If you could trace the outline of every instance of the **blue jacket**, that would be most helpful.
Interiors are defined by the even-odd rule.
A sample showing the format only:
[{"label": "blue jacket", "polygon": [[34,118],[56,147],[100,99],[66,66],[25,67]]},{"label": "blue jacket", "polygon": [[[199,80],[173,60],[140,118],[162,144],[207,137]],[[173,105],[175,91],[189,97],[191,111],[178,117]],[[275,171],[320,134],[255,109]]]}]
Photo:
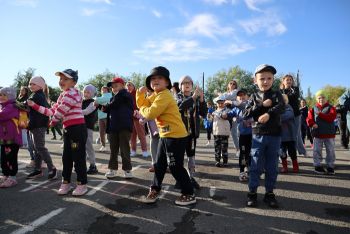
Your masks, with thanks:
[{"label": "blue jacket", "polygon": [[252,133],[252,122],[254,121],[247,119],[249,120],[245,120],[243,116],[243,113],[245,106],[246,103],[242,103],[244,104],[237,107],[233,107],[228,113],[228,117],[231,118],[236,117],[238,125],[239,134],[242,135],[251,135]]},{"label": "blue jacket", "polygon": [[339,104],[343,106],[344,106],[344,107],[347,112],[347,124],[348,122],[347,126],[350,132],[350,123],[349,125],[350,121],[350,89],[347,89],[341,96],[339,99]]},{"label": "blue jacket", "polygon": [[107,128],[106,133],[118,133],[123,130],[127,130],[131,132],[133,131],[133,111],[134,113],[133,104],[133,99],[130,93],[125,89],[121,89],[116,95],[112,97],[110,103],[105,105],[104,111],[107,112]]},{"label": "blue jacket", "polygon": [[285,110],[281,115],[281,121],[282,131],[281,138],[282,142],[292,141],[296,141],[296,128],[294,112],[292,107],[288,104],[286,105],[285,106]]}]

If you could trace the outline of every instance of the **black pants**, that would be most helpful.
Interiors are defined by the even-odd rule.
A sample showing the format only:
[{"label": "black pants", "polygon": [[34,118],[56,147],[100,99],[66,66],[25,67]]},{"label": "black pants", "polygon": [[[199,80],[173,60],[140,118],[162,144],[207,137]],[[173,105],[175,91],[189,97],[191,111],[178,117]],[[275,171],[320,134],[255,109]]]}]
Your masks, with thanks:
[{"label": "black pants", "polygon": [[239,162],[240,172],[243,172],[245,167],[249,167],[250,165],[251,157],[250,153],[252,144],[252,135],[250,134],[248,135],[240,135],[239,138],[239,149],[240,147]]},{"label": "black pants", "polygon": [[186,145],[185,150],[187,157],[191,157],[195,156],[196,142],[196,138],[191,135],[190,134],[187,138],[187,142]]},{"label": "black pants", "polygon": [[1,145],[1,164],[2,172],[4,176],[16,176],[16,175],[18,171],[18,157],[19,145],[15,144],[4,144],[6,145]]},{"label": "black pants", "polygon": [[54,138],[56,138],[56,130],[57,132],[61,137],[62,135],[62,134],[60,126],[56,125],[57,126],[51,127],[51,131],[53,135]]},{"label": "black pants", "polygon": [[215,160],[216,162],[220,162],[221,158],[223,158],[223,162],[226,163],[227,163],[228,159],[228,140],[229,136],[218,135],[214,135],[214,140],[215,156]]},{"label": "black pants", "polygon": [[120,154],[122,161],[122,170],[127,171],[133,170],[132,169],[132,168],[130,156],[130,144],[129,144],[131,136],[131,132],[128,130],[121,130],[120,132],[116,133],[110,133],[109,135],[110,145],[111,155],[110,153],[110,158],[108,166],[109,169],[116,170],[118,169],[118,156],[120,150]]},{"label": "black pants", "polygon": [[180,185],[181,187],[181,193],[187,195],[193,195],[193,187],[190,180],[189,176],[186,170],[183,165],[184,161],[185,145],[188,140],[187,136],[183,138],[160,138],[157,151],[157,161],[155,165],[154,164],[155,170],[153,181],[151,188],[156,190],[160,192],[163,179],[168,165],[173,176]]},{"label": "black pants", "polygon": [[347,148],[349,144],[349,131],[347,127],[347,123],[346,119],[344,122],[344,120],[340,120],[339,122],[340,128],[341,138],[341,142],[342,146]]},{"label": "black pants", "polygon": [[287,151],[288,153],[292,160],[296,160],[297,158],[296,148],[295,141],[286,141],[281,143],[282,154],[281,155],[281,159],[286,159],[287,157]]},{"label": "black pants", "polygon": [[206,129],[207,135],[207,140],[210,141],[211,139],[212,132],[212,128],[208,128]]},{"label": "black pants", "polygon": [[64,131],[64,145],[63,154],[62,158],[63,166],[62,176],[64,181],[70,183],[72,170],[73,168],[73,164],[74,162],[74,167],[77,174],[77,180],[78,184],[86,184],[87,182],[86,154],[85,145],[86,147],[87,133],[87,129],[84,123],[79,125],[75,125],[67,127]]}]

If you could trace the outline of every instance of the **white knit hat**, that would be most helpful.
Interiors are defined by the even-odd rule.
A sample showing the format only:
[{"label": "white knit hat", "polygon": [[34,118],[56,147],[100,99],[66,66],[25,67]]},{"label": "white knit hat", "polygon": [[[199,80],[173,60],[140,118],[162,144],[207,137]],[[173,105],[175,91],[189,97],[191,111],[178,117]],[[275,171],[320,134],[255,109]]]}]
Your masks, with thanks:
[{"label": "white knit hat", "polygon": [[46,86],[46,84],[44,78],[40,76],[34,76],[36,77],[32,77],[29,82],[30,83],[32,83],[42,88],[43,90]]},{"label": "white knit hat", "polygon": [[91,93],[89,94],[93,95],[91,96],[94,97],[96,93],[96,87],[90,84],[89,84],[85,86],[83,90],[83,91],[87,91]]},{"label": "white knit hat", "polygon": [[16,99],[16,89],[12,87],[5,87],[0,89],[0,93],[7,96],[8,100],[12,101]]}]

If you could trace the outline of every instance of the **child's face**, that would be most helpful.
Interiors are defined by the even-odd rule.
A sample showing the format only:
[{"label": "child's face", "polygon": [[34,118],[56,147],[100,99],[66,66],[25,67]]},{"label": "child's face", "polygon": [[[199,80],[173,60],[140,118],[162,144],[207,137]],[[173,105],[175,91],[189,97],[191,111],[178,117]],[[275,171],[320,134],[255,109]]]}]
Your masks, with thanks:
[{"label": "child's face", "polygon": [[287,77],[283,79],[283,85],[286,87],[284,88],[288,88],[292,87],[293,83],[293,81],[292,77],[288,77],[290,76]]},{"label": "child's face", "polygon": [[8,101],[8,97],[4,94],[1,94],[0,92],[0,103],[4,103]]},{"label": "child's face", "polygon": [[212,107],[212,104],[208,102],[207,105],[208,108]]},{"label": "child's face", "polygon": [[67,77],[62,74],[60,74],[60,76],[59,85],[62,90],[68,90],[70,88],[74,87],[76,83],[74,80]]},{"label": "child's face", "polygon": [[224,101],[218,101],[217,104],[219,106],[217,107],[221,109],[224,108],[225,104],[224,106]]},{"label": "child's face", "polygon": [[20,90],[20,95],[22,96],[26,95],[26,89],[22,87]]},{"label": "child's face", "polygon": [[317,96],[316,99],[319,105],[320,104],[322,106],[327,102],[326,98],[323,96]]},{"label": "child's face", "polygon": [[106,88],[101,88],[101,93],[108,93],[108,89]]},{"label": "child's face", "polygon": [[165,90],[169,84],[165,77],[157,75],[153,76],[152,75],[150,83],[151,87],[155,92],[159,92]]},{"label": "child's face", "polygon": [[127,83],[126,86],[128,91],[131,92],[135,89],[133,85],[131,83]]},{"label": "child's face", "polygon": [[112,89],[112,91],[115,95],[116,94],[121,90],[124,89],[124,85],[120,83],[112,83],[112,87],[111,85]]},{"label": "child's face", "polygon": [[182,83],[181,84],[181,90],[183,93],[186,92],[191,92],[193,88],[193,85],[191,81],[187,79],[184,79]]},{"label": "child's face", "polygon": [[237,100],[241,102],[244,101],[246,101],[248,98],[247,94],[243,93],[241,93],[238,97],[237,95]]},{"label": "child's face", "polygon": [[91,92],[90,92],[86,90],[84,90],[83,95],[84,95],[84,99],[91,99],[92,97],[92,96]]},{"label": "child's face", "polygon": [[29,88],[31,91],[32,92],[36,92],[40,90],[41,89],[43,89],[41,87],[33,83],[29,83]]},{"label": "child's face", "polygon": [[264,72],[258,73],[255,76],[255,80],[254,80],[258,87],[260,91],[264,92],[269,90],[272,86],[274,80],[274,76],[271,72],[267,71],[262,71]]}]

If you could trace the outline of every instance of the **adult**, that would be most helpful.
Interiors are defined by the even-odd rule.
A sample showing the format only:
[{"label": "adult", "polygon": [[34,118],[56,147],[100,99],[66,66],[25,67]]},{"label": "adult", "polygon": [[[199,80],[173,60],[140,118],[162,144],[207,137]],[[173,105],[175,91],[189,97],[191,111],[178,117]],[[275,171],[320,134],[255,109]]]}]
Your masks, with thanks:
[{"label": "adult", "polygon": [[136,88],[134,84],[130,81],[129,80],[126,84],[127,91],[130,93],[133,99],[133,105],[134,110],[133,121],[133,130],[130,141],[131,147],[130,157],[131,156],[136,156],[136,146],[137,146],[136,142],[136,138],[138,137],[140,141],[141,146],[142,154],[143,157],[147,157],[150,155],[147,151],[147,144],[146,140],[145,129],[143,125],[139,122],[140,117],[139,110],[136,105]]},{"label": "adult", "polygon": [[299,109],[299,103],[300,93],[299,89],[296,85],[295,87],[294,79],[292,75],[288,74],[283,77],[280,86],[280,90],[282,94],[286,94],[288,96],[289,102],[294,112],[295,120],[295,125],[297,129],[296,136],[296,147],[299,154],[302,155],[307,156],[307,153],[302,140],[301,129],[301,113]]},{"label": "adult", "polygon": [[[226,98],[225,105],[229,107],[229,108],[233,108],[236,104],[237,92],[239,91],[238,89],[238,85],[236,80],[231,80],[227,85],[227,91],[225,94]],[[238,130],[238,126],[236,118],[233,118],[232,122],[231,123],[231,134],[236,151],[236,157],[238,157],[239,153],[239,145]]]},{"label": "adult", "polygon": [[313,146],[313,138],[311,134],[310,128],[307,126],[307,122],[306,121],[309,109],[307,105],[305,100],[303,99],[301,99],[300,104],[300,109],[299,109],[301,113],[301,131],[303,144],[305,145],[305,142],[306,136],[309,140],[311,145],[311,149]]},{"label": "adult", "polygon": [[[98,117],[99,133],[99,137],[101,145],[101,147],[99,150],[100,152],[104,152],[106,150],[105,145],[106,147],[106,138],[107,118],[107,114],[100,110],[98,110]],[[101,89],[101,96],[96,98],[96,100],[97,104],[102,105],[102,106],[108,104],[110,101],[112,97],[112,95],[109,91],[109,89],[107,86],[103,86]]]}]

